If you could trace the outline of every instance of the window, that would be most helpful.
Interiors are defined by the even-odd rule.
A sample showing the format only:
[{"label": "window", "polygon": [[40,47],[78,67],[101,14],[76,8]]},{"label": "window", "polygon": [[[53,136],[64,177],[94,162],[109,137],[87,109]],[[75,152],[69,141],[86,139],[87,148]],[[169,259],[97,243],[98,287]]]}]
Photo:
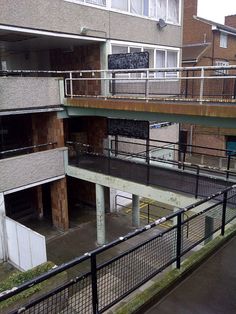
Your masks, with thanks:
[{"label": "window", "polygon": [[228,38],[227,34],[221,33],[220,34],[220,47],[223,48],[227,48],[228,44]]},{"label": "window", "polygon": [[[178,53],[175,51],[167,51],[167,68],[173,68],[177,67],[178,62],[177,58],[178,60]],[[166,75],[168,77],[172,77],[176,78],[177,76],[177,72],[167,72]]]},{"label": "window", "polygon": [[112,0],[112,2],[111,7],[119,10],[126,11],[127,13],[128,9],[128,0]]},{"label": "window", "polygon": [[[165,55],[165,51],[160,50],[156,50],[156,68],[165,68],[165,60],[166,56]],[[165,76],[165,72],[157,72],[156,75],[158,77],[163,77]]]},{"label": "window", "polygon": [[[170,49],[163,49],[155,47],[135,46],[130,46],[123,44],[112,44],[111,48],[112,54],[124,53],[128,53],[141,52],[145,51],[149,52],[149,68],[153,69],[154,68],[171,68],[178,67],[178,59],[179,55],[178,50]],[[173,78],[177,78],[178,74],[177,72],[155,72],[155,78],[156,77],[160,78],[164,77]],[[154,73],[150,71],[150,76],[153,77]]]},{"label": "window", "polygon": [[106,6],[107,2],[106,0],[79,0],[80,2],[85,3],[97,5],[102,6]]},{"label": "window", "polygon": [[[224,67],[229,66],[229,62],[227,61],[222,60],[218,60],[215,62],[215,66],[219,66]],[[228,70],[226,69],[219,69],[215,71],[215,74],[218,75],[224,75],[228,74]]]},{"label": "window", "polygon": [[109,10],[111,9],[118,10],[122,12],[136,15],[151,18],[156,20],[163,19],[167,22],[175,24],[179,24],[180,18],[180,11],[179,9],[181,0],[64,0],[69,1],[77,2],[85,4],[90,4],[104,7]]}]

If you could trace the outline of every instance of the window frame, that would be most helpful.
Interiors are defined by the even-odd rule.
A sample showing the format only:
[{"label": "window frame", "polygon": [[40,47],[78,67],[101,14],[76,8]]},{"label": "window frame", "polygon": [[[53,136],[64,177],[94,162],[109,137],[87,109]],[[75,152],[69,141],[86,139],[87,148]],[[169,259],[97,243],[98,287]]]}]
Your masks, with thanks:
[{"label": "window frame", "polygon": [[[146,19],[153,21],[158,21],[159,18],[153,17],[150,16],[150,1],[152,0],[149,0],[148,11],[148,16],[147,16],[143,14],[141,15],[134,13],[131,12],[130,1],[132,0],[128,0],[128,11],[125,11],[114,8],[112,8],[111,1],[113,0],[106,0],[106,5],[102,5],[89,3],[85,2],[87,0],[65,0],[63,1],[69,2],[80,5],[82,5],[95,8],[104,10],[123,14]],[[166,18],[165,22],[170,25],[179,26],[181,26],[182,16],[182,14],[181,9],[183,0],[178,0],[179,2],[178,15],[178,22],[176,23],[173,22],[168,19],[169,14],[168,13],[169,0],[165,0],[167,1]]]},{"label": "window frame", "polygon": [[[137,43],[120,41],[111,40],[110,42],[109,40],[109,46],[108,53],[112,55],[112,46],[128,47],[128,53],[130,53],[130,48],[141,48],[141,52],[142,52],[146,49],[150,49],[149,50],[153,49],[154,57],[153,55],[154,65],[154,69],[157,68],[156,63],[156,52],[159,51],[164,51],[165,55],[165,64],[164,68],[167,68],[167,63],[168,51],[175,52],[176,52],[177,63],[177,67],[181,66],[180,65],[180,48],[176,48],[167,46],[163,46],[146,44]],[[163,79],[167,78],[174,81],[178,80],[179,76],[179,72],[176,73],[176,76],[168,77],[168,73],[164,71]],[[153,72],[153,73],[154,74],[150,73],[150,77],[157,78],[161,79],[162,77],[158,76],[157,73]],[[145,73],[143,73],[141,77],[145,78]],[[130,78],[130,74],[126,74],[129,75]],[[150,69],[152,69],[151,66]]]},{"label": "window frame", "polygon": [[228,34],[224,33],[225,32],[220,32],[220,48],[222,48],[227,49],[228,47]]}]

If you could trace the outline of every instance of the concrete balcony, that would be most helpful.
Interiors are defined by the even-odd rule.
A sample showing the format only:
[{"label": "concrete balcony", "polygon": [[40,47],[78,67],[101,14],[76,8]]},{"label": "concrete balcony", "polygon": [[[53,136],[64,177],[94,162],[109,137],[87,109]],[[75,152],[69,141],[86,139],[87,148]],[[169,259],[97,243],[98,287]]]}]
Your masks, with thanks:
[{"label": "concrete balcony", "polygon": [[0,112],[4,111],[29,109],[33,110],[40,109],[45,109],[58,110],[58,108],[61,103],[60,99],[59,84],[59,79],[52,77],[24,77],[9,76],[5,77],[0,77]]},{"label": "concrete balcony", "polygon": [[30,185],[36,185],[44,181],[53,181],[53,178],[57,178],[65,175],[65,163],[67,159],[67,148],[63,147],[63,148],[52,149],[35,153],[27,154],[15,157],[0,160],[0,171],[1,175],[0,180],[0,192],[4,192],[16,189],[20,189],[25,186]]}]

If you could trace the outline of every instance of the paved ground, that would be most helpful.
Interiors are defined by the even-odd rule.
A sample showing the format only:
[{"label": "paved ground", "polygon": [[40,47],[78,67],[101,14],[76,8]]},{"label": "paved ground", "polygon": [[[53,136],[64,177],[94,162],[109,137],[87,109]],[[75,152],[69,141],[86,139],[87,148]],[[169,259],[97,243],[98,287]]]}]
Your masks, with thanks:
[{"label": "paved ground", "polygon": [[235,296],[236,292],[236,269],[235,265],[236,257],[236,238],[234,238],[213,256],[181,284],[157,304],[145,313],[148,314],[154,314],[158,313],[163,314],[224,314],[236,314],[236,300]]}]

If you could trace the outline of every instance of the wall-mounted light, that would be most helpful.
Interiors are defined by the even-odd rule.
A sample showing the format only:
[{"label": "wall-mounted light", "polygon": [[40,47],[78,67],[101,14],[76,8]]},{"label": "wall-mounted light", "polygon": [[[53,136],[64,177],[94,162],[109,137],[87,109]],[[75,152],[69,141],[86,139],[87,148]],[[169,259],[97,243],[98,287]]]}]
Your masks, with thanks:
[{"label": "wall-mounted light", "polygon": [[166,21],[160,18],[158,22],[157,23],[158,28],[161,30],[168,25],[166,24],[168,23],[164,22]]}]

